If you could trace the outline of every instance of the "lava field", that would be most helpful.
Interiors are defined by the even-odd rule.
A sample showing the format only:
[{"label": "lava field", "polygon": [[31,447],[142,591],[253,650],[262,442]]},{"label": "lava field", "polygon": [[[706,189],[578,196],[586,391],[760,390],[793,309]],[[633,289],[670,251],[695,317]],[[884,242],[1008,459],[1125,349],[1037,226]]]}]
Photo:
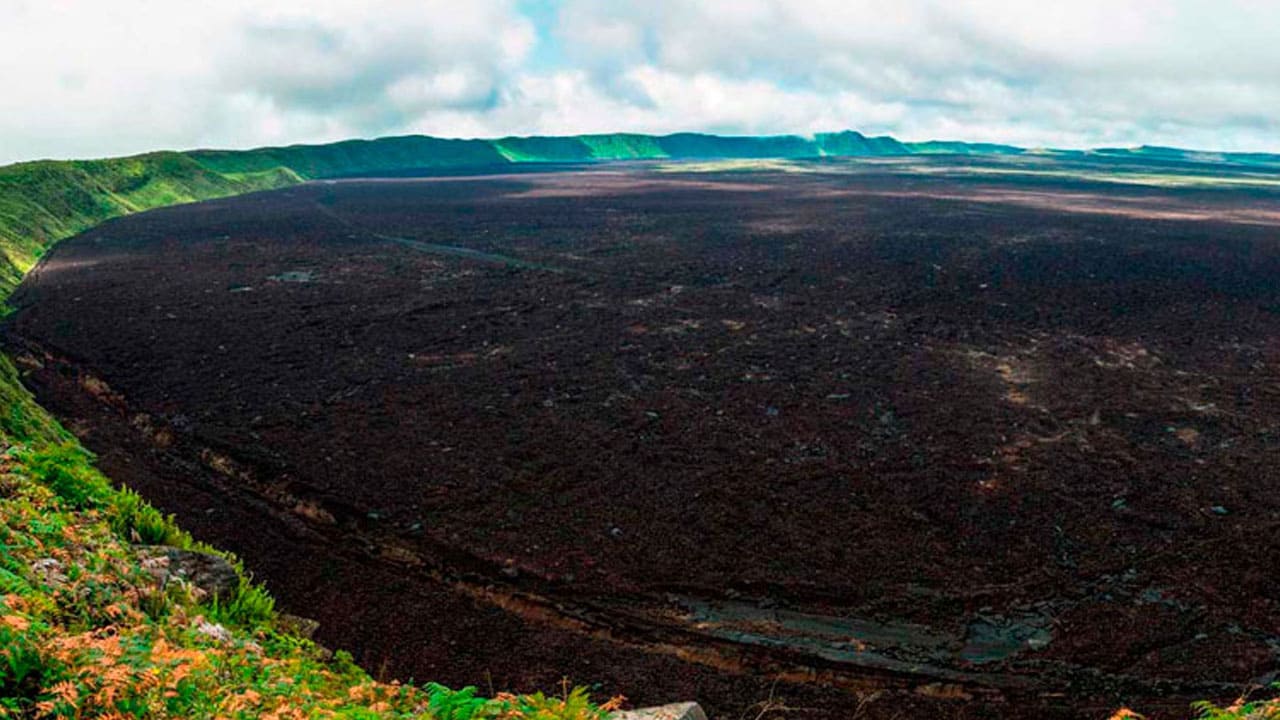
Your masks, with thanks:
[{"label": "lava field", "polygon": [[133,487],[199,537],[239,554],[289,611],[320,620],[322,643],[347,650],[376,675],[521,689],[555,689],[562,675],[644,703],[698,698],[716,718],[750,717],[772,695],[802,717],[1097,717],[1125,703],[1154,717],[1182,717],[1192,699],[1229,699],[1280,672],[1280,191],[1265,189],[1161,188],[1088,179],[968,173],[963,165],[798,163],[745,170],[618,163],[506,175],[340,180],[154,211],[109,222],[55,247],[13,297],[3,339],[36,395],[99,455],[106,474]]}]

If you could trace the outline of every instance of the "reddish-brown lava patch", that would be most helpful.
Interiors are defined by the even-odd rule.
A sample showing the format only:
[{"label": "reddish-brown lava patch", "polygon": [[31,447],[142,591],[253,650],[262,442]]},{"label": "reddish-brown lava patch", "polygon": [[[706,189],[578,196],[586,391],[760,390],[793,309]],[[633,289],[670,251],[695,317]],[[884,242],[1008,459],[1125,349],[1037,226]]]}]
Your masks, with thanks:
[{"label": "reddish-brown lava patch", "polygon": [[374,672],[520,689],[552,686],[562,672],[649,703],[695,696],[727,718],[774,693],[813,717],[914,717],[1094,717],[1121,704],[1178,717],[1193,697],[1226,697],[1275,675],[1280,636],[1280,234],[1266,222],[1280,203],[1264,191],[1157,191],[1091,183],[1027,184],[894,174],[784,173],[660,174],[638,166],[602,170],[498,177],[333,182],[153,212],[107,223],[56,248],[20,288],[6,335],[40,398],[69,421],[113,476],[134,486],[200,536],[240,553],[290,609],[322,620],[324,641],[351,649]]}]

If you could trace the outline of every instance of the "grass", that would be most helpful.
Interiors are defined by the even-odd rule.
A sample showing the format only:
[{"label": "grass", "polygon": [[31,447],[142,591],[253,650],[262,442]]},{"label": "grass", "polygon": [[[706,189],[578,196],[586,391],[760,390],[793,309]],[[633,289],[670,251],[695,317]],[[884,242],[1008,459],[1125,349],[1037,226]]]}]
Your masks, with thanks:
[{"label": "grass", "polygon": [[51,245],[111,218],[156,207],[216,198],[258,190],[280,187],[301,181],[299,176],[281,167],[227,175],[206,168],[184,153],[161,152],[132,157],[89,161],[40,161],[0,167],[0,296],[7,297]]}]

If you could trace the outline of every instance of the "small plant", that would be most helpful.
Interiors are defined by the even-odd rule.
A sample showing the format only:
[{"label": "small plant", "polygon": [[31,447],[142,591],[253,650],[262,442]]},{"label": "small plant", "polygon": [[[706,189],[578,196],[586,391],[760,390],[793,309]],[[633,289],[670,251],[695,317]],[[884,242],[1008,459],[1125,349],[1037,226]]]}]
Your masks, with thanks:
[{"label": "small plant", "polygon": [[25,448],[14,453],[14,457],[30,476],[53,491],[73,509],[86,509],[102,505],[111,492],[110,486],[100,474],[90,465],[87,453],[74,442],[66,441],[37,449]]},{"label": "small plant", "polygon": [[[1280,699],[1248,701],[1243,697],[1227,707],[1220,707],[1210,702],[1197,702],[1192,707],[1197,711],[1199,720],[1280,720]],[[1273,689],[1280,690],[1280,683],[1273,685]]]},{"label": "small plant", "polygon": [[152,545],[169,545],[186,548],[189,544],[189,538],[177,525],[172,515],[164,515],[147,503],[138,495],[130,489],[122,489],[115,494],[108,510],[111,527],[117,534],[138,543]]},{"label": "small plant", "polygon": [[[14,704],[0,704],[5,709],[16,710],[15,704],[20,700],[32,698],[39,689],[44,668],[44,662],[40,655],[38,634],[48,629],[41,623],[33,622],[20,614],[0,614],[0,697]],[[0,612],[9,612],[0,608]]]},{"label": "small plant", "polygon": [[486,707],[487,701],[482,698],[476,697],[477,689],[469,686],[456,691],[435,683],[429,683],[426,687],[429,697],[428,707],[435,720],[471,720],[480,717],[479,713]]},{"label": "small plant", "polygon": [[275,601],[263,588],[242,577],[241,582],[233,598],[226,602],[216,597],[209,607],[209,618],[217,623],[254,628],[266,624],[273,618],[275,610]]}]

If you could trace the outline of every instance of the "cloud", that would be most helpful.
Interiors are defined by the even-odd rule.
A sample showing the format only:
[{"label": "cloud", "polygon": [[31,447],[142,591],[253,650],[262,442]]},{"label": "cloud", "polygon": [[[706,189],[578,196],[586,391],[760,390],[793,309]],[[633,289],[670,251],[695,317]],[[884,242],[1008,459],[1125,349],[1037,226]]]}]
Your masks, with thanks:
[{"label": "cloud", "polygon": [[510,2],[471,1],[464,6],[448,0],[380,0],[376,2],[331,3],[322,14],[309,3],[287,12],[276,6],[270,13],[248,18],[226,50],[218,71],[227,90],[261,97],[282,112],[326,117],[357,134],[395,132],[429,112],[462,110],[481,113],[492,107],[504,82],[517,71],[535,41],[532,24],[516,14]]},{"label": "cloud", "polygon": [[136,0],[0,0],[0,63],[9,70],[0,100],[0,161],[46,156],[101,156],[165,147],[247,146],[419,132],[452,136],[627,131],[807,132],[849,127],[911,139],[944,138],[1065,146],[1158,143],[1225,149],[1280,149],[1280,43],[1273,42],[1280,6],[1268,0],[1048,0],[1038,3],[1007,0],[657,0],[642,2],[472,0],[466,4],[441,0],[229,0],[202,4]]},{"label": "cloud", "polygon": [[[817,92],[832,100],[831,109],[859,107],[839,100],[855,97],[880,107],[910,107],[896,118],[877,114],[848,116],[849,125],[920,138],[964,131],[963,139],[1004,140],[1036,144],[1204,140],[1222,148],[1277,147],[1280,111],[1280,48],[1272,37],[1280,22],[1280,5],[1260,1],[1124,0],[1027,3],[1007,0],[920,0],[890,4],[868,0],[813,0],[801,3],[776,0],[652,0],[642,5],[569,0],[562,6],[559,38],[589,75],[616,71],[618,57],[686,79],[714,77],[724,84],[763,80],[793,99]],[[757,108],[756,125],[770,125],[768,108]],[[755,92],[729,102],[755,102]],[[774,110],[777,121],[791,113]]]}]

